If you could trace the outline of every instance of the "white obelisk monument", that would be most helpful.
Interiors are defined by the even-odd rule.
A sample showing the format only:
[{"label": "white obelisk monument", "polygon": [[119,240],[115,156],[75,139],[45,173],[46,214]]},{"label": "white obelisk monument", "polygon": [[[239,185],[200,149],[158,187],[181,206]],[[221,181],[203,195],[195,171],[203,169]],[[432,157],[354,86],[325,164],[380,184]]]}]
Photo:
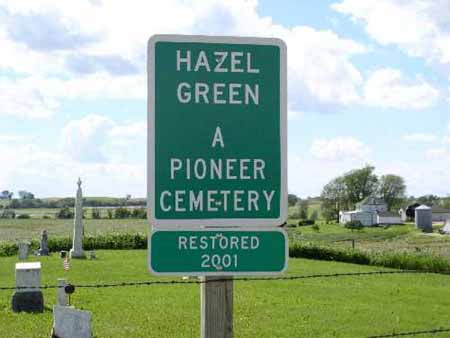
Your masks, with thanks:
[{"label": "white obelisk monument", "polygon": [[70,251],[70,258],[84,258],[86,257],[82,247],[83,235],[84,231],[83,230],[83,223],[82,194],[81,185],[82,183],[80,177],[77,182],[78,186],[75,203],[75,215],[74,224],[73,241],[73,245]]}]

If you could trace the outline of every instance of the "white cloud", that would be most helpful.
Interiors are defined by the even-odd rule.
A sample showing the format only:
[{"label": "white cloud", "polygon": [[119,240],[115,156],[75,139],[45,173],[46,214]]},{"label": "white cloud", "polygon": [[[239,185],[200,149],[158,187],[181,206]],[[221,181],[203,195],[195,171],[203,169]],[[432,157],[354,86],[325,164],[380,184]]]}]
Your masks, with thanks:
[{"label": "white cloud", "polygon": [[350,15],[353,19],[362,21],[368,34],[382,45],[395,45],[410,55],[422,57],[428,60],[443,63],[450,63],[450,2],[446,0],[365,0],[343,0],[331,6],[336,10],[344,14]]},{"label": "white cloud", "polygon": [[310,149],[310,153],[316,158],[322,160],[340,160],[340,161],[348,159],[366,159],[370,151],[369,147],[360,141],[353,137],[337,137],[330,139],[318,139],[314,140]]},{"label": "white cloud", "polygon": [[426,133],[409,133],[411,134],[407,134],[403,135],[403,139],[406,141],[410,142],[425,143],[432,143],[436,141],[437,141],[437,136],[432,134]]},{"label": "white cloud", "polygon": [[[86,0],[74,1],[47,0],[35,1],[17,0],[10,2],[0,0],[0,4],[7,9],[5,16],[8,20],[0,20],[0,48],[3,52],[0,67],[24,73],[31,77],[25,80],[44,93],[43,97],[59,100],[66,97],[94,97],[145,98],[145,58],[146,42],[150,35],[160,32],[254,36],[276,36],[284,39],[288,44],[290,108],[297,111],[333,111],[340,107],[357,102],[360,98],[358,91],[363,79],[360,72],[351,62],[352,56],[367,52],[365,47],[349,39],[343,39],[331,31],[321,31],[305,26],[297,26],[290,29],[274,23],[271,18],[258,16],[257,1],[230,0],[225,4],[219,0],[202,1],[196,0],[187,1],[171,0],[161,2],[123,1],[103,1],[98,4]],[[6,23],[12,19],[29,23],[35,20],[43,22],[48,29],[34,31],[36,36],[30,37],[22,32],[26,27],[18,27],[11,36]],[[71,49],[67,49],[65,36],[76,41]],[[125,25],[119,25],[125,18],[133,18]],[[129,71],[118,71],[117,67],[125,68]],[[42,51],[41,45],[46,45],[48,50]],[[36,41],[43,41],[36,49]]]},{"label": "white cloud", "polygon": [[0,151],[2,158],[8,165],[3,167],[0,173],[0,180],[2,189],[16,190],[25,189],[35,193],[37,197],[64,196],[71,196],[75,195],[77,177],[81,177],[83,181],[84,195],[91,196],[100,194],[108,196],[123,196],[129,192],[132,196],[145,197],[145,164],[103,163],[88,163],[76,161],[60,152],[53,152],[47,151],[35,144],[22,144],[6,145],[0,144]]},{"label": "white cloud", "polygon": [[62,142],[63,151],[76,160],[88,162],[105,162],[105,153],[104,144],[109,130],[113,127],[113,122],[108,118],[98,115],[89,115],[79,120],[70,121],[62,130],[63,144]]},{"label": "white cloud", "polygon": [[32,119],[46,119],[52,117],[58,110],[60,105],[60,101],[64,99],[90,98],[115,99],[145,99],[146,95],[146,81],[144,75],[136,76],[124,76],[116,77],[110,74],[102,73],[104,74],[94,74],[65,80],[57,78],[49,78],[38,76],[33,76],[15,79],[6,79],[0,80],[0,115]]},{"label": "white cloud", "polygon": [[440,148],[433,148],[428,150],[427,153],[426,153],[429,158],[436,159],[440,159],[445,158],[450,154],[448,150],[446,148],[442,147]]},{"label": "white cloud", "polygon": [[146,122],[126,122],[120,124],[104,116],[95,114],[90,114],[78,120],[70,121],[63,129],[61,134],[62,140],[62,153],[76,161],[93,163],[120,162],[126,156],[127,148],[139,141],[142,147],[145,147],[146,129]]},{"label": "white cloud", "polygon": [[20,80],[15,81],[1,80],[0,78],[0,116],[15,116],[21,118],[28,118],[33,119],[48,118],[54,114],[59,105],[57,100],[44,94],[39,87],[31,86],[24,81]]},{"label": "white cloud", "polygon": [[358,87],[364,82],[359,71],[350,61],[351,56],[367,52],[365,47],[349,39],[341,39],[334,33],[330,31],[317,31],[311,28],[302,26],[285,32],[285,39],[288,45],[289,74],[290,92],[289,90],[290,103],[293,108],[311,111],[335,111],[339,107],[351,104],[359,101]]},{"label": "white cloud", "polygon": [[364,87],[364,98],[367,104],[386,108],[407,109],[424,109],[433,105],[439,97],[439,91],[425,81],[419,78],[412,80],[404,77],[400,70],[387,68],[377,70],[371,74]]}]

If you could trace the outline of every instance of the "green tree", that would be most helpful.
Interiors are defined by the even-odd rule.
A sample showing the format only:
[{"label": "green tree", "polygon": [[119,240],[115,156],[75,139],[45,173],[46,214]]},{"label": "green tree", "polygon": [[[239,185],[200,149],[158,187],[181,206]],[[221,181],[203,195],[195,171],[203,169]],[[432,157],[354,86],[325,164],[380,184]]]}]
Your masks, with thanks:
[{"label": "green tree", "polygon": [[298,203],[298,212],[299,218],[304,220],[308,219],[308,213],[309,203],[307,199],[300,199]]},{"label": "green tree", "polygon": [[328,221],[334,220],[339,221],[339,211],[341,210],[348,209],[348,204],[347,191],[343,177],[338,177],[329,182],[323,189],[320,197],[321,201],[321,208],[322,216]]},{"label": "green tree", "polygon": [[417,199],[418,203],[429,205],[435,204],[439,202],[440,198],[438,196],[434,195],[426,195],[422,196]]},{"label": "green tree", "polygon": [[129,218],[131,215],[131,211],[126,208],[120,207],[115,209],[114,218],[120,219]]},{"label": "green tree", "polygon": [[74,217],[74,213],[71,209],[66,207],[59,210],[56,214],[56,218],[61,219],[70,219]]},{"label": "green tree", "polygon": [[34,194],[33,194],[30,192],[24,190],[20,190],[19,192],[18,190],[18,194],[21,199],[34,199]]},{"label": "green tree", "polygon": [[384,199],[388,206],[389,210],[400,207],[406,197],[406,185],[404,180],[402,177],[395,175],[389,174],[381,176],[379,183],[378,190],[378,195]]},{"label": "green tree", "polygon": [[292,194],[288,194],[288,206],[295,206],[298,200],[298,197],[296,195]]},{"label": "green tree", "polygon": [[312,213],[310,219],[314,221],[317,221],[318,217],[318,212],[315,208]]},{"label": "green tree", "polygon": [[360,169],[356,169],[344,174],[343,180],[345,185],[347,198],[349,203],[353,206],[360,201],[376,192],[378,185],[378,178],[374,173],[375,167],[368,165]]}]

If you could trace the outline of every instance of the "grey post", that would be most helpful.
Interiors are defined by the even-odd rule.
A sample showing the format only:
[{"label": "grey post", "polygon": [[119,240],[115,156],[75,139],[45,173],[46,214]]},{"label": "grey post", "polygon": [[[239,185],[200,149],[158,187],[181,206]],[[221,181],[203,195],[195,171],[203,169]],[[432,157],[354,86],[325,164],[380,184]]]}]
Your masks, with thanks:
[{"label": "grey post", "polygon": [[64,288],[67,284],[66,280],[61,278],[59,278],[58,281],[58,288],[57,295],[58,305],[63,306],[68,306],[69,304],[68,300],[68,296],[66,293]]},{"label": "grey post", "polygon": [[233,277],[215,276],[209,276],[207,277],[202,277],[201,292],[201,338],[233,338]]}]

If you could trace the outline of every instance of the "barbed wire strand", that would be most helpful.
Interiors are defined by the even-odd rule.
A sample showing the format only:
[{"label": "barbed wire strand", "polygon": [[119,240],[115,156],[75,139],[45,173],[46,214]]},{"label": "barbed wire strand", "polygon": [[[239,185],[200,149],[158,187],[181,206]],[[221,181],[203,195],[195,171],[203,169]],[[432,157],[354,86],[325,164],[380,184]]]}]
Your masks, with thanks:
[{"label": "barbed wire strand", "polygon": [[[287,281],[307,279],[333,278],[346,277],[352,277],[378,275],[411,274],[431,274],[450,275],[450,271],[440,272],[416,270],[395,270],[391,271],[380,271],[358,272],[330,273],[332,274],[314,274],[308,275],[286,276],[264,277],[240,277],[205,280],[195,279],[197,280],[158,280],[144,281],[122,282],[110,283],[88,284],[73,284],[74,287],[79,288],[102,288],[115,287],[138,286],[163,285],[169,285],[198,284],[211,283],[231,280],[236,281],[250,282],[257,281]],[[9,290],[28,289],[31,287],[4,286],[0,286],[0,290]],[[64,287],[65,286],[53,285],[42,285],[39,289],[55,289]]]},{"label": "barbed wire strand", "polygon": [[410,336],[414,336],[426,334],[434,334],[439,333],[450,332],[450,328],[446,329],[433,329],[422,331],[418,331],[404,332],[379,335],[367,337],[370,338],[387,338],[391,337]]}]

